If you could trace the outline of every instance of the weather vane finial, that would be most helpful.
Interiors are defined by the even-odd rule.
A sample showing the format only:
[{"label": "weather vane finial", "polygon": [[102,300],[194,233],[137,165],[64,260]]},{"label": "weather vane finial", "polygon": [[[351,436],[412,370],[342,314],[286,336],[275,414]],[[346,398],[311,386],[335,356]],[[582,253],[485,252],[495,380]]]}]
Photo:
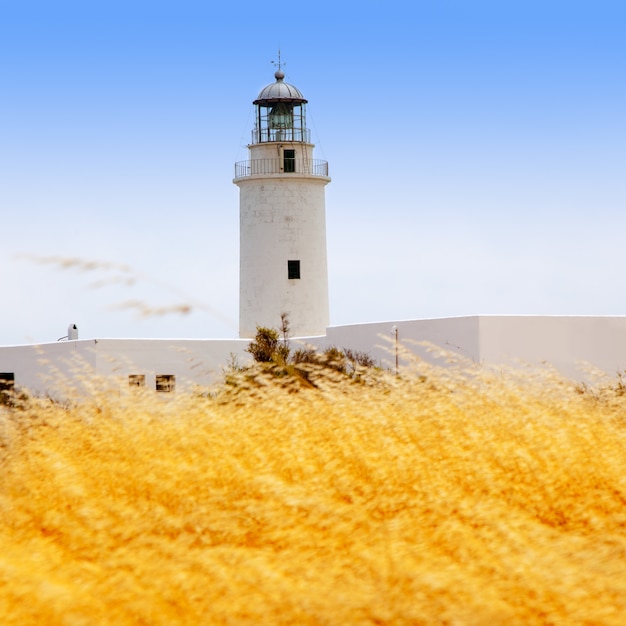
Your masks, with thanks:
[{"label": "weather vane finial", "polygon": [[273,61],[272,59],[271,63],[275,66],[277,66],[277,68],[279,71],[283,68],[281,67],[287,64],[286,63],[282,63],[281,60],[281,52],[279,47],[278,52],[278,61]]}]

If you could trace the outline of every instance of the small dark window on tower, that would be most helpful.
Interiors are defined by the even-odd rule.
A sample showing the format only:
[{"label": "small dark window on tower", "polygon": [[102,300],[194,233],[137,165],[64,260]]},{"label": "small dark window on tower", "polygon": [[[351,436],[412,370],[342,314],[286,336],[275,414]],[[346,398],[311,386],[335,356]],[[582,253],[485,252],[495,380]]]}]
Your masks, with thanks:
[{"label": "small dark window on tower", "polygon": [[295,150],[284,149],[284,159],[283,168],[284,172],[291,173],[295,172]]},{"label": "small dark window on tower", "polygon": [[156,392],[173,392],[175,389],[175,375],[168,374],[166,375],[156,375]]},{"label": "small dark window on tower", "polygon": [[300,260],[288,260],[288,279],[301,279],[300,270]]},{"label": "small dark window on tower", "polygon": [[11,401],[12,392],[14,391],[15,376],[14,373],[0,373],[0,405],[5,404],[9,404]]},{"label": "small dark window on tower", "polygon": [[132,374],[128,376],[129,386],[134,387],[145,387],[145,374]]}]

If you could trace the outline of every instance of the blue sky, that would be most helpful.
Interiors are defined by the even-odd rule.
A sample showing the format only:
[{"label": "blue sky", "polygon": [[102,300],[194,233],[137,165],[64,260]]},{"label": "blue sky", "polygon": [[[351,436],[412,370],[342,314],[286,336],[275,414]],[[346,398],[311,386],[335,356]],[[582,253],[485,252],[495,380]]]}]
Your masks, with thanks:
[{"label": "blue sky", "polygon": [[[0,312],[0,345],[57,340],[74,321],[83,337],[233,337],[238,325],[238,190],[232,183],[234,161],[246,159],[254,98],[272,79],[279,46],[287,79],[309,99],[308,118],[318,157],[329,161],[332,180],[326,195],[331,324],[478,314],[626,314],[624,279],[626,263],[626,3],[614,1],[437,1],[279,4],[135,1],[48,2],[0,0],[0,279],[3,285]],[[137,301],[153,309],[190,305],[191,313],[139,316]],[[91,268],[68,267],[35,259],[79,259]]]}]

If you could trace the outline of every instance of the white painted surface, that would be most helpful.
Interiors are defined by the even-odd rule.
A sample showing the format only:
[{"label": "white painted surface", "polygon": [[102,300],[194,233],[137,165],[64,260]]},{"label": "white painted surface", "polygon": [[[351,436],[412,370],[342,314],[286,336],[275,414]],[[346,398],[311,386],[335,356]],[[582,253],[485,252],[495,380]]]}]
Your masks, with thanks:
[{"label": "white painted surface", "polygon": [[579,379],[587,378],[586,370],[589,365],[615,377],[617,372],[626,369],[626,316],[506,316],[479,316],[480,362],[515,365],[547,363],[567,377]]},{"label": "white painted surface", "polygon": [[176,376],[176,391],[188,391],[195,387],[209,387],[222,379],[223,371],[234,354],[241,365],[251,358],[244,350],[250,342],[236,339],[229,340],[165,339],[86,339],[37,345],[0,347],[0,372],[14,372],[16,388],[26,388],[37,394],[60,398],[89,394],[97,386],[105,385],[110,391],[128,389],[130,375],[145,375],[146,388],[155,389],[155,378],[158,373]]},{"label": "white painted surface", "polygon": [[339,348],[349,348],[368,353],[380,366],[392,369],[395,365],[395,334],[392,327],[397,326],[399,349],[429,360],[435,360],[426,348],[419,345],[424,342],[458,355],[472,362],[478,361],[480,357],[478,323],[478,317],[459,317],[453,318],[380,322],[333,327],[328,328],[326,337],[319,339],[312,338],[306,341],[321,347],[332,346]]},{"label": "white painted surface", "polygon": [[626,369],[626,316],[499,316],[482,315],[452,318],[397,321],[330,327],[325,338],[306,340],[311,344],[323,347],[333,345],[340,348],[347,347],[368,352],[380,365],[393,369],[395,358],[393,326],[397,326],[401,354],[405,349],[427,360],[443,365],[447,364],[447,356],[437,356],[438,351],[432,352],[417,344],[424,343],[436,346],[449,354],[469,363],[493,366],[503,365],[516,367],[549,365],[566,377],[578,380],[590,380],[590,370],[596,369],[611,377]]},{"label": "white painted surface", "polygon": [[[298,336],[323,335],[329,323],[328,278],[326,240],[325,195],[324,188],[331,179],[301,172],[302,163],[312,163],[313,149],[312,144],[292,143],[267,143],[249,145],[251,175],[234,179],[240,190],[240,337],[253,337],[257,326],[279,327],[281,313],[288,312],[293,335]],[[286,173],[280,171],[284,149],[295,149],[296,172]],[[289,280],[287,270],[288,260],[300,261],[301,278]]]},{"label": "white painted surface", "polygon": [[[331,346],[368,352],[380,366],[393,370],[395,363],[395,337],[392,326],[398,327],[401,368],[406,363],[402,350],[406,349],[419,357],[447,366],[450,362],[418,344],[424,342],[436,346],[466,362],[486,366],[532,366],[551,365],[566,377],[577,380],[589,380],[589,365],[611,377],[626,368],[626,317],[534,316],[471,316],[452,318],[380,322],[327,328],[327,335],[292,339],[292,346],[313,345],[322,349]],[[14,373],[16,387],[23,387],[39,394],[63,397],[77,393],[85,395],[104,380],[110,391],[128,389],[130,375],[145,374],[147,388],[154,389],[156,374],[168,374],[176,376],[176,391],[188,391],[196,387],[206,388],[222,380],[224,370],[233,354],[244,365],[250,358],[246,351],[249,339],[217,340],[173,339],[83,339],[38,345],[0,347],[0,373]]]},{"label": "white painted surface", "polygon": [[92,381],[97,370],[95,349],[93,350],[94,340],[79,340],[37,345],[9,346],[0,348],[0,373],[14,373],[16,389],[23,388],[39,395],[49,395],[56,398],[68,396],[67,390],[84,391],[82,381]]}]

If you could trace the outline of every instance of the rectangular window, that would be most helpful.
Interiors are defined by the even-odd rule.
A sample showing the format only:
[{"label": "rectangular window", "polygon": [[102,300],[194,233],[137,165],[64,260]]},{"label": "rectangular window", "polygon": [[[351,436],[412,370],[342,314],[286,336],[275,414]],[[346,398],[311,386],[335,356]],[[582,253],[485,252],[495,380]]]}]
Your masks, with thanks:
[{"label": "rectangular window", "polygon": [[290,150],[286,149],[285,151],[284,149],[283,168],[284,172],[291,173],[295,172],[295,150]]},{"label": "rectangular window", "polygon": [[145,387],[145,375],[141,374],[132,374],[128,376],[129,387]]},{"label": "rectangular window", "polygon": [[14,389],[15,376],[14,373],[0,373],[0,405],[7,404],[11,402],[11,396]]},{"label": "rectangular window", "polygon": [[288,279],[301,279],[300,270],[300,260],[288,260]]},{"label": "rectangular window", "polygon": [[156,392],[173,392],[175,389],[175,375],[167,374],[165,375],[156,375]]}]

